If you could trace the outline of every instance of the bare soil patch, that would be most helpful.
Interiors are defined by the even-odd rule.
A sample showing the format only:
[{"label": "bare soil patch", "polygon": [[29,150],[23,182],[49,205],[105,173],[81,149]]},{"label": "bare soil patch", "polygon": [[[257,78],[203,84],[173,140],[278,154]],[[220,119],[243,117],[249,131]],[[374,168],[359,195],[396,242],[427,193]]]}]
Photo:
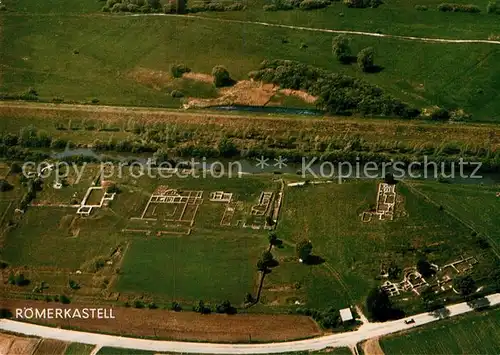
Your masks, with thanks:
[{"label": "bare soil patch", "polygon": [[128,77],[137,82],[144,85],[149,86],[157,90],[161,90],[168,86],[172,79],[169,73],[162,71],[145,68],[139,67],[134,69],[127,74]]},{"label": "bare soil patch", "polygon": [[188,72],[183,74],[183,78],[210,83],[210,84],[213,83],[213,78],[212,76],[208,74],[192,72]]},{"label": "bare soil patch", "polygon": [[[321,335],[321,331],[317,324],[309,317],[294,315],[280,315],[246,314],[226,315],[218,314],[202,315],[192,312],[175,312],[164,310],[138,309],[112,306],[115,319],[73,319],[69,320],[65,319],[36,320],[40,324],[65,327],[69,326],[73,329],[107,333],[128,336],[148,337],[166,339],[196,341],[224,342],[275,341],[285,341],[311,337]],[[97,306],[74,304],[67,305],[59,304],[48,304],[42,301],[8,300],[3,307],[11,310],[26,306],[42,309],[48,307],[74,308],[93,307]]]},{"label": "bare soil patch", "polygon": [[384,353],[380,345],[379,340],[378,338],[372,338],[374,339],[370,339],[363,343],[363,353],[366,355],[384,355]]},{"label": "bare soil patch", "polygon": [[273,84],[265,84],[258,82],[246,80],[237,82],[233,87],[227,87],[219,89],[220,97],[213,99],[204,99],[190,98],[185,106],[186,108],[195,107],[203,107],[227,105],[239,105],[262,106],[266,105],[276,93],[277,89]]},{"label": "bare soil patch", "polygon": [[286,89],[282,89],[278,91],[283,94],[289,96],[294,96],[301,99],[306,102],[309,103],[314,103],[317,99],[317,97],[313,96],[304,91],[298,90]]}]

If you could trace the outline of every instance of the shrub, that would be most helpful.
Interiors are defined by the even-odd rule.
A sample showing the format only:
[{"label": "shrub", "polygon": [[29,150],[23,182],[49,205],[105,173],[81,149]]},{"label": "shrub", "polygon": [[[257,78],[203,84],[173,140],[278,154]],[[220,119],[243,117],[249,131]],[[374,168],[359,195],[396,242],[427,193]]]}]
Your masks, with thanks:
[{"label": "shrub", "polygon": [[363,81],[346,75],[331,72],[308,65],[292,61],[282,60],[263,61],[259,70],[249,73],[250,77],[255,80],[276,84],[283,88],[304,90],[313,95],[318,97],[317,106],[325,111],[336,114],[350,114],[356,112],[367,115],[397,116],[407,118],[412,118],[419,115],[420,111],[386,94],[379,88]]},{"label": "shrub", "polygon": [[9,191],[13,189],[13,187],[9,182],[4,179],[0,179],[0,192],[4,192]]},{"label": "shrub", "polygon": [[330,4],[329,1],[325,0],[303,0],[300,4],[299,8],[303,10],[309,10],[322,8],[326,7]]},{"label": "shrub", "polygon": [[229,5],[225,7],[225,11],[242,11],[246,9],[246,7],[243,3],[237,2],[234,3]]},{"label": "shrub", "polygon": [[264,11],[276,11],[279,9],[275,6],[277,5],[272,4],[270,5],[264,5],[263,8]]},{"label": "shrub", "polygon": [[75,281],[73,280],[69,280],[69,284],[68,282],[70,288],[74,290],[76,290],[80,289],[80,285]]},{"label": "shrub", "polygon": [[214,83],[216,87],[220,87],[229,85],[232,81],[230,77],[230,75],[228,71],[224,66],[218,65],[214,67],[212,71],[212,75],[214,79]]},{"label": "shrub", "polygon": [[373,68],[374,64],[374,49],[371,47],[367,47],[359,52],[357,56],[357,62],[359,67],[363,72],[367,72],[371,70]]},{"label": "shrub", "polygon": [[191,71],[192,70],[185,65],[183,64],[173,64],[170,69],[171,73],[174,78],[178,78],[182,77],[183,74]]},{"label": "shrub", "polygon": [[69,304],[71,301],[68,297],[64,295],[60,295],[59,297],[59,301],[64,304]]},{"label": "shrub", "polygon": [[429,8],[425,5],[415,5],[415,9],[419,11],[427,11],[428,9]]},{"label": "shrub", "polygon": [[180,98],[184,97],[184,95],[181,91],[177,90],[173,90],[171,93],[171,97],[174,98]]},{"label": "shrub", "polygon": [[370,7],[375,8],[379,6],[383,3],[382,0],[344,0],[344,4],[351,8],[365,8]]},{"label": "shrub", "polygon": [[7,9],[5,5],[4,4],[0,4],[0,11],[6,11]]},{"label": "shrub", "polygon": [[464,4],[446,3],[442,3],[438,5],[438,10],[442,12],[463,12],[474,13],[478,13],[481,11],[479,7],[475,5],[471,4]]},{"label": "shrub", "polygon": [[496,1],[489,1],[487,7],[487,13],[490,14],[500,14],[500,9],[498,6]]},{"label": "shrub", "polygon": [[172,302],[171,307],[170,309],[176,312],[178,312],[182,311],[182,309],[181,305],[177,302],[173,301],[175,302]]},{"label": "shrub", "polygon": [[115,193],[117,194],[121,192],[121,191],[117,185],[116,184],[112,184],[108,186],[106,190],[107,193]]},{"label": "shrub", "polygon": [[220,12],[221,12],[225,11],[225,7],[223,3],[216,2],[212,2],[207,5],[206,6],[207,11]]},{"label": "shrub", "polygon": [[340,62],[344,63],[348,63],[350,60],[351,53],[350,44],[350,38],[342,34],[333,38],[332,43],[332,51],[334,55]]},{"label": "shrub", "polygon": [[450,114],[448,110],[444,108],[439,108],[431,113],[430,118],[431,120],[438,121],[446,121],[450,119]]}]

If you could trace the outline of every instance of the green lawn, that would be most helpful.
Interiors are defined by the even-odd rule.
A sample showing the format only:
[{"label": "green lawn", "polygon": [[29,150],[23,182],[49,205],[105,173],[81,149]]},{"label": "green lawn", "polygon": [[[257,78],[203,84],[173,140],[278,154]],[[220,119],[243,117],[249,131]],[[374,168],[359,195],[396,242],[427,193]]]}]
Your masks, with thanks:
[{"label": "green lawn", "polygon": [[[417,260],[423,256],[440,266],[457,259],[462,255],[474,255],[479,261],[477,268],[478,275],[496,259],[493,254],[478,247],[471,235],[471,230],[459,223],[453,218],[408,189],[404,184],[398,184],[397,190],[399,197],[394,221],[385,222],[376,220],[366,223],[362,222],[360,215],[376,199],[376,181],[356,181],[342,184],[328,184],[287,189],[277,234],[284,239],[285,248],[274,250],[281,263],[266,279],[265,298],[271,302],[277,300],[282,304],[298,300],[310,306],[319,308],[328,306],[343,307],[353,303],[362,303],[371,287],[381,282],[376,280],[382,264],[394,263],[402,269],[415,265]],[[300,265],[294,257],[294,242],[304,238],[311,240],[313,245],[313,253],[325,259],[324,263],[312,266]]]},{"label": "green lawn", "polygon": [[[29,8],[31,1],[25,0],[14,8],[22,10],[0,14],[3,25],[2,45],[0,55],[3,74],[0,92],[21,92],[32,86],[38,90],[41,99],[50,101],[55,97],[82,102],[97,98],[104,104],[180,107],[180,100],[170,97],[171,89],[181,89],[188,96],[212,97],[216,94],[210,85],[186,80],[177,80],[159,88],[135,77],[133,73],[140,69],[168,72],[171,64],[181,62],[192,68],[194,72],[210,73],[213,66],[219,64],[225,65],[235,79],[242,79],[264,59],[291,59],[360,77],[383,88],[388,92],[419,107],[438,105],[452,108],[460,107],[473,114],[475,120],[498,120],[500,69],[496,64],[500,59],[500,47],[486,44],[441,44],[357,36],[352,38],[353,53],[372,45],[376,51],[376,63],[384,68],[379,74],[362,74],[355,65],[348,66],[340,65],[331,55],[332,34],[236,23],[221,23],[213,20],[172,17],[129,17],[97,13],[99,4],[89,0],[82,5],[53,6],[52,2],[34,7],[34,12],[51,12],[44,15],[34,16],[21,9]],[[494,31],[495,16],[454,13],[446,14],[434,11],[420,12],[402,3],[383,4],[379,9],[346,9],[340,4],[334,4],[330,9],[308,12],[298,11],[267,13],[257,10],[213,15],[286,22],[296,24],[320,26],[328,21],[329,26],[336,27],[334,21],[341,6],[346,15],[340,20],[356,29],[373,30],[381,26],[382,22],[389,26],[401,15],[399,26],[413,29],[410,34],[417,32],[439,34],[434,27],[417,21],[428,21],[447,31],[461,31],[456,37],[486,37],[486,34],[475,35],[473,31],[478,28],[489,34]],[[297,102],[284,101],[285,105],[297,106]],[[77,12],[91,12],[79,16]],[[396,33],[405,33],[397,29],[392,29]],[[304,43],[309,48],[301,48]]]},{"label": "green lawn", "polygon": [[267,241],[265,234],[250,234],[239,231],[235,231],[227,235],[179,236],[159,238],[154,237],[134,240],[127,253],[122,268],[122,273],[116,285],[116,290],[138,293],[146,293],[166,300],[192,303],[200,299],[212,302],[228,299],[235,304],[242,303],[246,293],[254,291],[257,275],[255,264],[260,255],[266,249]]},{"label": "green lawn", "polygon": [[463,316],[447,320],[441,321],[435,325],[425,326],[408,332],[402,335],[397,335],[381,339],[380,344],[385,353],[390,354],[496,354],[500,353],[500,334],[498,330],[500,326],[500,310],[497,309]]},{"label": "green lawn", "polygon": [[500,197],[495,196],[500,190],[498,185],[463,185],[432,183],[428,183],[422,184],[414,181],[413,186],[427,196],[433,201],[444,206],[446,210],[456,216],[466,224],[471,226],[480,234],[486,235],[495,248],[500,251]]}]

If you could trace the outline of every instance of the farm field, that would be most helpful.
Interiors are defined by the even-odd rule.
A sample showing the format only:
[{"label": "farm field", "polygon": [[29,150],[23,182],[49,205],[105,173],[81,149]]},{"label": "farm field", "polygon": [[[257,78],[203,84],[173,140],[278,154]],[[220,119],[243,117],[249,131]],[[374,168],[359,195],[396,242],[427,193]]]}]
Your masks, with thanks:
[{"label": "farm field", "polygon": [[86,344],[78,343],[70,343],[67,348],[65,355],[90,355],[94,347],[94,346]]},{"label": "farm field", "polygon": [[403,334],[380,339],[381,346],[385,353],[390,354],[497,354],[500,350],[500,337],[498,331],[500,324],[500,310],[495,309],[459,317],[452,320],[444,320],[436,325],[426,326]]},{"label": "farm field", "polygon": [[[27,0],[21,5],[12,5],[13,10],[0,14],[3,23],[2,46],[0,53],[3,75],[0,84],[0,92],[18,93],[34,87],[43,101],[61,98],[69,102],[90,102],[95,98],[102,104],[147,106],[180,107],[181,100],[170,96],[172,90],[182,90],[188,97],[210,98],[218,95],[212,85],[198,80],[169,78],[169,67],[175,63],[184,63],[197,73],[209,74],[215,64],[225,65],[235,80],[247,79],[247,72],[255,70],[263,59],[290,59],[358,77],[381,87],[394,96],[422,108],[438,105],[453,108],[462,108],[479,121],[498,121],[498,85],[500,74],[497,64],[500,54],[500,47],[490,44],[447,44],[358,36],[352,38],[352,50],[354,54],[364,47],[371,46],[376,49],[376,63],[384,69],[376,74],[362,74],[355,65],[341,65],[331,55],[332,34],[192,18],[159,16],[133,17],[99,13],[100,3],[73,6],[55,5],[51,2],[41,5],[32,5]],[[363,29],[377,31],[382,21],[388,24],[395,21],[386,21],[388,13],[397,14],[406,6],[400,25],[406,23],[410,13],[420,17],[423,22],[420,26],[408,23],[417,31],[440,34],[424,20],[438,24],[446,31],[458,28],[447,23],[460,23],[456,37],[488,37],[494,30],[495,15],[482,14],[440,13],[436,11],[420,12],[400,3],[384,5],[377,9],[345,9],[341,22],[364,27],[358,16],[366,16],[365,22],[372,21],[371,25]],[[335,4],[329,9],[308,12],[298,11],[269,13],[251,9],[238,13],[223,13],[214,16],[240,16],[275,21],[289,17],[289,22],[298,25],[319,24],[330,20],[332,13],[338,13],[341,4]],[[283,101],[284,105],[311,107],[293,99]],[[42,15],[37,17],[26,13],[32,7]],[[381,13],[380,21],[373,21],[372,15]],[[476,28],[483,29],[479,35],[473,34]]]},{"label": "farm field", "polygon": [[[68,325],[68,319],[38,319],[37,322],[43,325],[70,327],[79,330],[132,337],[166,340],[198,341],[232,343],[254,341],[258,342],[285,341],[309,338],[321,335],[322,331],[316,323],[309,317],[298,315],[268,314],[239,314],[231,316],[224,314],[201,315],[188,309],[178,312],[162,309],[139,309],[118,306],[113,308],[114,319],[84,319],[80,318],[72,319]],[[47,307],[45,301],[21,300],[6,300],[4,307],[11,308],[28,306],[40,308]],[[58,304],[60,308],[95,307],[95,303],[75,303],[70,305]]]}]

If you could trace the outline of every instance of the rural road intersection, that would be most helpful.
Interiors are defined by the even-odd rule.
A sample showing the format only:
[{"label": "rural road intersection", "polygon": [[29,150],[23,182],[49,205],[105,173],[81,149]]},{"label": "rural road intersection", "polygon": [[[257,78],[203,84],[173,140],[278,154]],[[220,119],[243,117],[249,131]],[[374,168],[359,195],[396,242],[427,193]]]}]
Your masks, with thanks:
[{"label": "rural road intersection", "polygon": [[[419,326],[472,311],[474,309],[465,302],[446,307],[446,312],[439,314],[423,313],[409,317],[415,319],[413,324],[405,324],[404,319],[382,323],[372,323],[364,324],[356,331],[333,334],[310,339],[286,342],[253,344],[225,344],[170,341],[140,339],[83,332],[47,327],[5,319],[0,320],[0,330],[70,342],[76,342],[100,346],[145,350],[161,352],[172,352],[218,354],[262,354],[320,350],[329,347],[351,347],[360,342],[374,337],[378,337]],[[500,292],[486,297],[491,307],[500,304]]]}]

